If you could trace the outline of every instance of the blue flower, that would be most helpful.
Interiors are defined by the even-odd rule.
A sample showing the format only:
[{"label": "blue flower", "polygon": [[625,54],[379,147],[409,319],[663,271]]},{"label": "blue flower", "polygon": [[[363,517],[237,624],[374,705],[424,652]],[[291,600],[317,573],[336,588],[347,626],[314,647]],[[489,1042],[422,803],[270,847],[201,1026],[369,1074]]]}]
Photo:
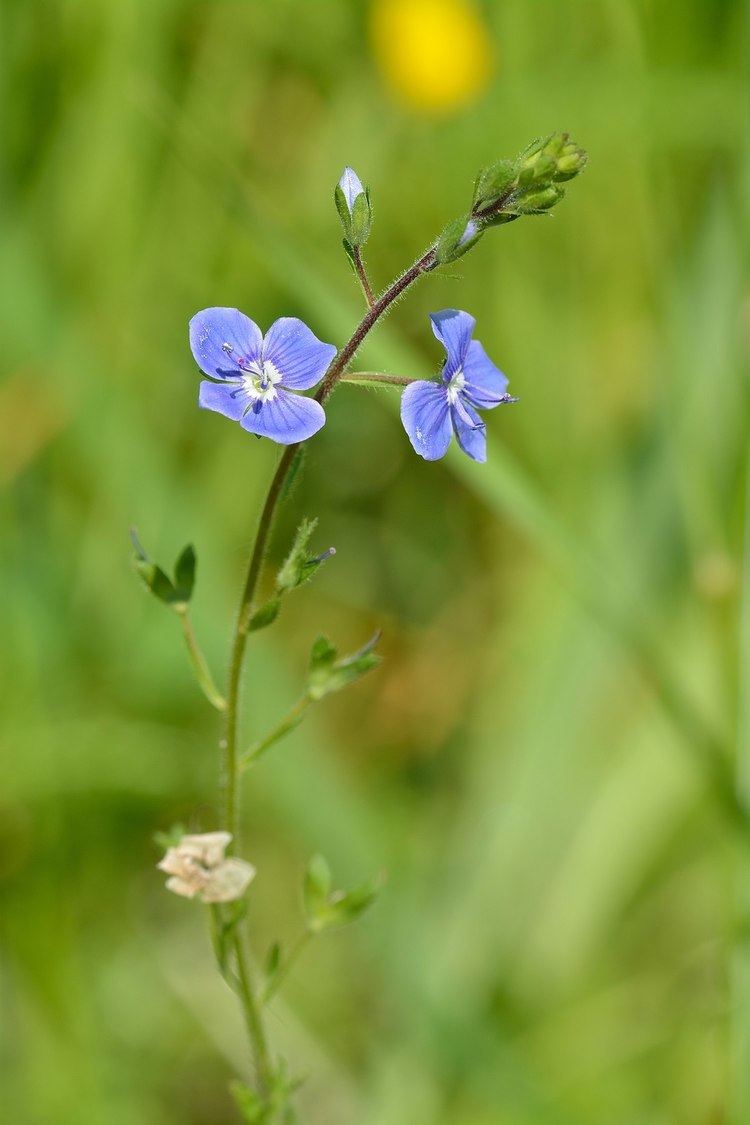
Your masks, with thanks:
[{"label": "blue flower", "polygon": [[515,401],[506,391],[508,379],[490,360],[479,342],[471,339],[476,320],[466,312],[449,309],[430,315],[433,332],[446,349],[447,355],[440,381],[414,381],[407,386],[401,399],[401,419],[415,451],[426,460],[436,460],[444,456],[454,432],[461,449],[475,461],[486,462],[486,446],[485,425],[476,410],[493,408],[501,404]]},{"label": "blue flower", "polygon": [[290,392],[311,389],[321,380],[336,353],[335,346],[321,342],[300,319],[287,317],[276,320],[264,337],[256,324],[237,309],[217,307],[200,311],[190,320],[190,346],[198,366],[216,382],[203,381],[200,385],[199,406],[224,414],[251,433],[269,438],[281,444],[291,444],[306,440],[325,424],[325,412],[317,401]]}]

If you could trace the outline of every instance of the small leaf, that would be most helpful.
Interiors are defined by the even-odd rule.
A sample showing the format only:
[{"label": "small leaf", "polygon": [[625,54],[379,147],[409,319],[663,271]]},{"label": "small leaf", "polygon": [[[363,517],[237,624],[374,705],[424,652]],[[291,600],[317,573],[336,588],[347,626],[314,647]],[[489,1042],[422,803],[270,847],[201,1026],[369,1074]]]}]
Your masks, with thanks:
[{"label": "small leaf", "polygon": [[280,966],[282,949],[280,942],[276,941],[269,948],[265,964],[265,971],[266,977],[270,980],[274,978]]},{"label": "small leaf", "polygon": [[378,876],[354,888],[348,892],[339,892],[330,899],[326,910],[323,915],[324,929],[347,924],[357,919],[374,903],[382,886],[382,878]]},{"label": "small leaf", "polygon": [[179,599],[185,603],[189,602],[194,588],[197,560],[195,550],[191,543],[183,549],[176,562],[174,572],[174,585]]},{"label": "small leaf", "polygon": [[255,614],[252,616],[248,625],[248,632],[252,632],[257,631],[266,627],[273,623],[278,615],[281,603],[281,599],[277,596],[272,598],[257,610]]},{"label": "small leaf", "polygon": [[159,600],[168,605],[173,605],[180,600],[171,581],[162,569],[153,563],[144,561],[140,559],[135,559],[135,567],[137,572],[150,592]]},{"label": "small leaf", "polygon": [[137,573],[147,588],[157,599],[174,608],[182,601],[172,582],[163,570],[148,557],[140,542],[136,531],[133,527],[130,532],[130,536],[134,551],[133,563]]},{"label": "small leaf", "polygon": [[329,866],[322,855],[314,855],[309,862],[305,873],[303,885],[303,895],[305,910],[311,922],[318,920],[326,909],[331,889],[332,878]]}]

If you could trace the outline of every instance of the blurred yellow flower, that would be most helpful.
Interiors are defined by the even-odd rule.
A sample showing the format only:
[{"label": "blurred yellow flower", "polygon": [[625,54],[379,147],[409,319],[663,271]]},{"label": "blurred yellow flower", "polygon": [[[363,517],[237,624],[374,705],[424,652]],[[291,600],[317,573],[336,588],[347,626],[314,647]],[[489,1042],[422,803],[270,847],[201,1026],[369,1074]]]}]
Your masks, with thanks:
[{"label": "blurred yellow flower", "polygon": [[418,110],[429,112],[446,112],[463,106],[475,99],[487,85],[492,67],[492,46],[488,30],[471,0],[373,0],[371,11],[371,34],[375,55],[385,79],[399,98]]}]

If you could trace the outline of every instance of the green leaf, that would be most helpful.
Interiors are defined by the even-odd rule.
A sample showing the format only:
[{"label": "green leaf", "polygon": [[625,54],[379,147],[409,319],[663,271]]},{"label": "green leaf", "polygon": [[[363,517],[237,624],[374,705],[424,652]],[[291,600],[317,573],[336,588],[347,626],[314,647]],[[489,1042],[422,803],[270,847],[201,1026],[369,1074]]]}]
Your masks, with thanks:
[{"label": "green leaf", "polygon": [[141,544],[135,529],[131,529],[130,536],[134,551],[133,562],[136,571],[149,591],[159,600],[177,610],[181,609],[185,600],[166,573],[155,563],[149,558]]},{"label": "green leaf", "polygon": [[358,918],[375,900],[381,888],[383,880],[380,874],[348,891],[341,890],[331,891],[332,880],[330,870],[325,860],[320,856],[314,856],[309,863],[304,879],[304,900],[309,929],[317,933],[347,924]]},{"label": "green leaf", "polygon": [[323,928],[330,928],[347,924],[359,918],[375,901],[382,886],[382,877],[377,876],[346,892],[338,892],[330,899],[326,909],[322,914]]},{"label": "green leaf", "polygon": [[276,941],[270,947],[267,954],[265,964],[265,974],[269,981],[275,977],[281,964],[281,960],[282,948],[280,942]]},{"label": "green leaf", "polygon": [[248,632],[252,632],[257,631],[266,627],[273,623],[277,617],[281,606],[281,597],[275,596],[258,609],[254,615],[250,618],[248,625]]},{"label": "green leaf", "polygon": [[188,544],[179,555],[174,568],[174,586],[179,599],[185,603],[189,602],[194,588],[197,560],[193,544]]}]

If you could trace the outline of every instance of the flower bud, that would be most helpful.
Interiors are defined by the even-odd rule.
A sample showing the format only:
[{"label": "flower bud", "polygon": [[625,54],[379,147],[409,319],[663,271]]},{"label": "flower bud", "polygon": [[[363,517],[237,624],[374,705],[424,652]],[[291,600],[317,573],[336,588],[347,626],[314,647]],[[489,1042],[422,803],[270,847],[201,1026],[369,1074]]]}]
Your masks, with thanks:
[{"label": "flower bud", "polygon": [[564,196],[564,190],[554,185],[540,189],[528,192],[519,197],[516,204],[517,211],[522,214],[538,214],[549,210],[557,204]]},{"label": "flower bud", "polygon": [[525,186],[535,183],[543,182],[551,178],[556,169],[556,159],[551,155],[542,149],[525,159],[519,172],[518,180],[519,186]]},{"label": "flower bud", "polygon": [[573,178],[581,172],[587,163],[587,153],[582,149],[572,142],[568,142],[563,148],[556,161],[556,170],[552,179],[557,182],[563,182]]},{"label": "flower bud", "polygon": [[506,195],[515,182],[517,173],[515,162],[507,159],[501,159],[481,170],[476,178],[472,208],[473,213],[493,205]]},{"label": "flower bud", "polygon": [[481,223],[477,219],[463,217],[448,225],[443,232],[437,242],[436,251],[437,264],[443,265],[460,257],[475,245],[481,237],[483,232]]},{"label": "flower bud", "polygon": [[347,166],[344,170],[336,187],[334,195],[335,203],[343,226],[346,239],[351,246],[356,247],[363,245],[369,236],[372,216],[368,189],[364,187],[357,174],[351,167]]}]

